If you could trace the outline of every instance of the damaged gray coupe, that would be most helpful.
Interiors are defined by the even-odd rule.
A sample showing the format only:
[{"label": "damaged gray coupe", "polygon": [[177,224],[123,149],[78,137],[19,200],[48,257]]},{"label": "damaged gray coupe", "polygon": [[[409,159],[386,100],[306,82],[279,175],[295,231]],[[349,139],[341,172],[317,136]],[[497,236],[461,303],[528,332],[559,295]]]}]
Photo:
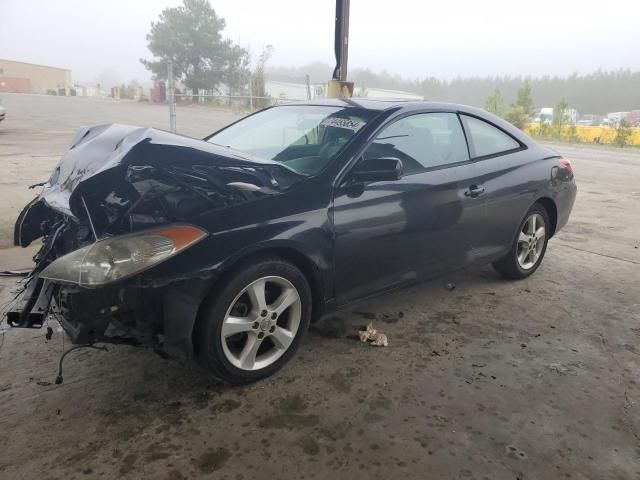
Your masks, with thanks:
[{"label": "damaged gray coupe", "polygon": [[37,328],[57,319],[75,344],[119,343],[150,346],[163,355],[187,354],[218,378],[233,383],[252,382],[274,373],[294,354],[310,322],[332,308],[472,264],[492,263],[503,276],[516,279],[531,275],[541,264],[549,239],[566,223],[577,192],[570,163],[498,118],[470,107],[424,102],[389,102],[339,100],[272,107],[247,117],[201,141],[153,129],[121,125],[100,125],[81,129],[38,196],[21,213],[15,225],[14,243],[24,247],[41,240],[34,267],[7,318],[11,326]]}]

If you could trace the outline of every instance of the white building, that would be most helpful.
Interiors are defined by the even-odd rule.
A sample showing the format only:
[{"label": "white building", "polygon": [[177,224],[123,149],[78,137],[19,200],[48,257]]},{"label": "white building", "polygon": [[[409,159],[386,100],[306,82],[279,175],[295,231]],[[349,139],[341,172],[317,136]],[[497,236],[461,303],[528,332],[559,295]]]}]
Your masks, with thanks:
[{"label": "white building", "polygon": [[616,127],[620,124],[621,120],[628,118],[629,112],[613,112],[608,114],[607,113],[606,118],[603,122],[607,125],[614,127]]},{"label": "white building", "polygon": [[[553,120],[554,112],[554,108],[550,107],[545,107],[540,109],[539,113],[534,119],[534,123],[540,123],[551,124]],[[573,124],[578,123],[579,114],[577,110],[572,108],[568,108],[565,113],[564,123]]]},{"label": "white building", "polygon": [[377,98],[411,100],[424,100],[424,97],[410,92],[373,88],[366,88],[363,93],[361,87],[354,87],[354,96],[358,96],[375,99]]},{"label": "white building", "polygon": [[[308,100],[307,84],[267,80],[265,83],[265,89],[267,94],[274,99],[287,100]],[[354,87],[354,97],[370,98],[374,99],[379,98],[385,98],[415,100],[424,100],[424,97],[408,92],[403,91],[374,88],[366,88],[364,93],[361,87]],[[326,98],[327,84],[311,84],[309,89],[311,98]]]},{"label": "white building", "polygon": [[[295,83],[267,80],[265,83],[265,90],[267,94],[274,99],[287,100],[306,100],[308,99],[306,83]],[[311,87],[311,95],[314,99],[314,89]]]}]

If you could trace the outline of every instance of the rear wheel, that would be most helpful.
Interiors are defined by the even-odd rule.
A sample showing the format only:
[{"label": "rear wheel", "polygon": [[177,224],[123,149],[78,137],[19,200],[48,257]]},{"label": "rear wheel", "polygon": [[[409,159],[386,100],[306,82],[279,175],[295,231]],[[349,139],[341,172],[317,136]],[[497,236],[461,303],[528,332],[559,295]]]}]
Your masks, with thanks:
[{"label": "rear wheel", "polygon": [[540,204],[536,203],[529,210],[521,224],[510,253],[500,260],[493,263],[494,269],[505,278],[514,279],[522,279],[531,275],[539,266],[546,252],[549,234],[549,217],[545,208]]},{"label": "rear wheel", "polygon": [[200,314],[194,335],[194,344],[199,363],[217,377],[230,383],[247,383],[267,377],[283,366],[295,352],[308,326],[311,313],[311,292],[305,277],[294,265],[279,259],[268,259],[239,269],[232,275],[219,292],[206,301]]}]

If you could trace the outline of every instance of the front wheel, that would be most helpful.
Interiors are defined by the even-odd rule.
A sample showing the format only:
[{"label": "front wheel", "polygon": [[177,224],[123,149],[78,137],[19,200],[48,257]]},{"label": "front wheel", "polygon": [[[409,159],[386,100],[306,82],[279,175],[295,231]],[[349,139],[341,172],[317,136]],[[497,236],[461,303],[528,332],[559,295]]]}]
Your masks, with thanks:
[{"label": "front wheel", "polygon": [[511,279],[522,279],[528,277],[539,267],[545,254],[549,236],[549,217],[545,208],[536,202],[529,210],[521,224],[516,238],[510,252],[502,259],[493,263],[494,269],[504,277]]},{"label": "front wheel", "polygon": [[237,270],[222,287],[220,291],[205,302],[198,320],[194,334],[194,345],[199,363],[219,379],[235,384],[246,383],[259,380],[272,374],[284,365],[296,351],[309,324],[311,313],[311,292],[305,277],[295,265],[278,259],[268,259]]}]

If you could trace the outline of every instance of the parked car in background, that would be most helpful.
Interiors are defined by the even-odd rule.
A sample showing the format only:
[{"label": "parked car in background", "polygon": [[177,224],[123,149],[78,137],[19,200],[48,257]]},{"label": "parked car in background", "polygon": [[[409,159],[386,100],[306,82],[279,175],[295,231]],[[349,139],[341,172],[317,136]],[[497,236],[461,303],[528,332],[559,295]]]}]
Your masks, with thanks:
[{"label": "parked car in background", "polygon": [[110,342],[153,346],[160,352],[186,351],[215,376],[231,383],[253,382],[275,372],[293,356],[309,324],[328,311],[386,291],[472,265],[491,263],[504,278],[523,279],[535,272],[544,258],[549,239],[567,222],[577,191],[570,162],[494,115],[467,106],[417,101],[379,101],[348,99],[277,106],[255,113],[201,140],[146,128],[121,125],[100,125],[81,129],[41,192],[21,213],[15,227],[15,243],[24,247],[44,236],[19,304],[7,315],[11,326],[38,328],[52,311],[75,344]]}]

